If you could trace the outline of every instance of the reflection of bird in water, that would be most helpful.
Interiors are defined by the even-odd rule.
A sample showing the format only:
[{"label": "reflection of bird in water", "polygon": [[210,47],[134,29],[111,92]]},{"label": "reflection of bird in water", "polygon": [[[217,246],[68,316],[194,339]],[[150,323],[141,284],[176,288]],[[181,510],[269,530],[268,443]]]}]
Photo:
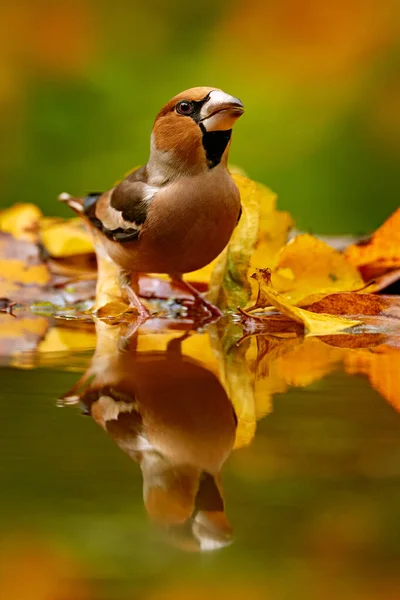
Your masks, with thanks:
[{"label": "reflection of bird in water", "polygon": [[[115,348],[118,342],[110,344],[110,333],[117,341],[119,328],[97,322],[98,338],[96,352],[89,370],[72,390],[64,398],[81,402],[92,417],[132,459],[139,463],[142,471],[144,504],[151,519],[166,529],[179,545],[191,550],[210,550],[228,545],[232,539],[232,531],[224,511],[220,471],[233,446],[236,427],[236,416],[225,390],[215,375],[203,365],[181,353],[181,338],[170,340],[166,351],[137,351],[137,334],[129,340],[123,349]],[[75,392],[77,388],[91,377],[90,384],[82,391]]]}]

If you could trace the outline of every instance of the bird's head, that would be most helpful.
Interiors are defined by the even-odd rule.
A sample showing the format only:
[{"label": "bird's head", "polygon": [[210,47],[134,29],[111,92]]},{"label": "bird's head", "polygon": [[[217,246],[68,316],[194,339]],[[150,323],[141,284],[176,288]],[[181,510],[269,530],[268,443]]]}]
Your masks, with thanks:
[{"label": "bird's head", "polygon": [[207,87],[196,87],[185,91],[172,98],[160,111],[155,120],[152,135],[150,164],[159,170],[174,173],[194,173],[206,169],[210,169],[221,163],[226,164],[232,129],[235,122],[244,113],[244,107],[240,100],[227,94],[220,89]]}]

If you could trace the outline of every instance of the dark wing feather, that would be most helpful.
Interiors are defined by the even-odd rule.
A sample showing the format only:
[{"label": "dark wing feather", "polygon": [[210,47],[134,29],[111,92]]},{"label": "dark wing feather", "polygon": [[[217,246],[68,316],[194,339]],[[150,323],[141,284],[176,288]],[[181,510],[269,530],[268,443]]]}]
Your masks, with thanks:
[{"label": "dark wing feather", "polygon": [[102,231],[108,238],[121,243],[135,241],[139,236],[141,227],[145,221],[149,204],[152,198],[152,188],[147,185],[146,167],[142,167],[130,175],[114,188],[111,192],[104,194],[93,193],[85,197],[83,201],[84,214],[89,219],[93,226]]}]

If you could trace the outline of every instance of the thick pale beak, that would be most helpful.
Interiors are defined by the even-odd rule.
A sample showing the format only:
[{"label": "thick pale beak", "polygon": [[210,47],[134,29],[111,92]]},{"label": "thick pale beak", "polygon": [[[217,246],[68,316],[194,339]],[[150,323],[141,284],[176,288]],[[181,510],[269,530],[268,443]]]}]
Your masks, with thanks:
[{"label": "thick pale beak", "polygon": [[205,103],[201,109],[200,114],[200,121],[207,131],[224,131],[232,129],[235,122],[244,113],[244,107],[240,100],[219,90],[213,90],[209,95],[209,99]]}]

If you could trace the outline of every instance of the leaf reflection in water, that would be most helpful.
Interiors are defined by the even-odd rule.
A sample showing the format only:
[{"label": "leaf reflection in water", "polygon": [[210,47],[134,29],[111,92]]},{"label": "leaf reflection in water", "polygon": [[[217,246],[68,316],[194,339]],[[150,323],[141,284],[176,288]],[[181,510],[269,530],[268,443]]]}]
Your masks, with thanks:
[{"label": "leaf reflection in water", "polygon": [[[14,316],[3,312],[0,316],[0,353],[11,366],[27,369],[45,365],[72,371],[86,371],[75,386],[63,396],[63,404],[79,404],[127,455],[140,465],[143,476],[143,499],[148,516],[166,533],[169,541],[187,551],[199,551],[223,548],[232,542],[233,532],[225,510],[225,499],[221,481],[221,471],[230,453],[250,444],[256,434],[257,422],[268,415],[281,400],[279,396],[292,388],[308,388],[334,372],[346,373],[348,377],[363,375],[369,382],[397,411],[400,407],[400,352],[398,328],[386,329],[372,326],[363,333],[303,337],[301,328],[278,315],[273,315],[260,331],[226,318],[210,325],[203,332],[191,330],[192,323],[182,320],[152,319],[135,333],[130,323],[112,324],[99,320],[95,324],[61,321],[33,315],[18,308]],[[87,350],[95,346],[95,353],[88,368]],[[260,454],[260,461],[264,466],[269,452]],[[324,407],[324,395],[318,395],[318,399]],[[397,315],[392,314],[392,323],[398,322]],[[247,455],[236,454],[238,461]]]}]

